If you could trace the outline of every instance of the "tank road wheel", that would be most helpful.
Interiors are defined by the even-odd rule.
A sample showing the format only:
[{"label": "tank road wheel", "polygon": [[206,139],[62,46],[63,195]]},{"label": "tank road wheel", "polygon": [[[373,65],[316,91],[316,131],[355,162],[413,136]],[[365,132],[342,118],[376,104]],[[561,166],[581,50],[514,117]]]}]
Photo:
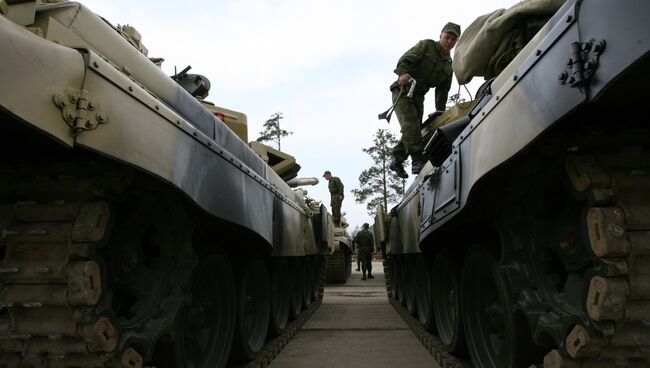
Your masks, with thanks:
[{"label": "tank road wheel", "polygon": [[424,254],[418,254],[416,259],[415,276],[414,282],[416,303],[419,319],[425,330],[431,331],[435,328],[432,303],[431,273],[429,263]]},{"label": "tank road wheel", "polygon": [[530,357],[525,339],[517,338],[527,334],[526,322],[515,317],[507,281],[501,272],[493,256],[483,247],[476,247],[466,259],[463,269],[461,284],[461,310],[468,351],[475,368],[509,368],[528,367],[532,362],[526,362]]},{"label": "tank road wheel", "polygon": [[302,310],[302,301],[303,285],[302,287],[303,279],[302,263],[299,257],[294,257],[290,264],[291,289],[290,316],[292,320],[297,319]]},{"label": "tank road wheel", "polygon": [[414,273],[415,264],[414,260],[415,255],[408,254],[404,256],[403,278],[404,282],[402,286],[404,291],[405,297],[405,307],[408,312],[411,316],[416,316],[417,311],[415,298]]},{"label": "tank road wheel", "polygon": [[312,286],[312,272],[311,268],[313,267],[313,263],[310,257],[306,256],[302,257],[303,261],[302,277],[303,281],[302,305],[305,310],[311,303],[311,298],[313,290]]},{"label": "tank road wheel", "polygon": [[229,262],[224,255],[211,255],[202,260],[195,271],[191,288],[192,296],[192,301],[185,315],[184,342],[186,367],[199,368],[224,367],[227,361],[232,344],[235,329],[236,311],[236,297],[234,275]]},{"label": "tank road wheel", "polygon": [[[153,354],[155,341],[165,340],[165,335],[174,328],[179,329],[171,316],[182,316],[183,305],[189,302],[189,293],[181,290],[189,290],[192,277],[192,267],[186,266],[195,262],[194,257],[190,256],[192,229],[185,219],[182,208],[170,193],[156,184],[146,181],[115,200],[113,205],[116,210],[116,216],[110,241],[98,251],[104,258],[108,272],[107,289],[112,291],[105,296],[119,323],[121,339],[131,346],[130,340],[140,342],[136,346],[139,354],[146,356]],[[138,186],[147,186],[146,192]],[[224,342],[229,339],[223,335]]]},{"label": "tank road wheel", "polygon": [[453,353],[460,352],[465,350],[464,337],[460,308],[460,290],[459,273],[453,258],[443,253],[438,253],[434,259],[431,278],[432,282],[432,308],[435,319],[435,323],[440,341],[446,350]]},{"label": "tank road wheel", "polygon": [[317,300],[319,296],[320,280],[320,264],[318,256],[312,256],[312,268],[311,272],[312,280],[311,278],[312,284],[312,300]]},{"label": "tank road wheel", "polygon": [[247,262],[237,278],[237,318],[233,348],[233,356],[236,360],[243,361],[252,360],[263,348],[267,333],[270,315],[270,283],[267,268],[263,261],[259,259],[254,259]]},{"label": "tank road wheel", "polygon": [[291,285],[290,272],[286,259],[282,258],[274,259],[271,275],[271,304],[269,328],[269,335],[274,337],[280,335],[284,330],[288,322],[290,311],[291,295],[291,291],[289,287]]},{"label": "tank road wheel", "polygon": [[211,255],[202,259],[199,265],[194,271],[191,287],[192,299],[190,305],[183,309],[176,325],[176,337],[172,343],[160,343],[155,351],[153,364],[158,367],[165,368],[185,367],[190,368],[220,368],[226,366],[232,345],[235,326],[235,317],[236,299],[234,275],[229,262],[225,256],[219,255]]}]

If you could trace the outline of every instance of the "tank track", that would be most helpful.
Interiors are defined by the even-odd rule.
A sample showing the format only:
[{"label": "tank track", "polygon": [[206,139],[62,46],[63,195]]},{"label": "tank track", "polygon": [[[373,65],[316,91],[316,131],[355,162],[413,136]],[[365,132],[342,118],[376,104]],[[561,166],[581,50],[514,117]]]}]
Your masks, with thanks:
[{"label": "tank track", "polygon": [[[0,301],[0,368],[27,367],[116,367],[143,368],[143,356],[129,345],[135,335],[144,336],[140,331],[121,331],[113,310],[102,301],[102,292],[106,284],[106,261],[98,250],[105,248],[113,223],[111,206],[102,199],[105,192],[120,192],[132,178],[131,170],[110,170],[106,165],[80,169],[76,164],[54,164],[52,168],[17,167],[0,167]],[[245,366],[266,367],[295,334],[321,303],[326,277],[326,256],[319,256],[320,272],[319,298],[294,321],[289,324],[282,335],[266,343],[263,351],[258,358]],[[152,320],[155,324],[153,333],[166,327],[157,320]],[[7,199],[29,197],[30,202]]]},{"label": "tank track", "polygon": [[630,147],[619,152],[611,153],[576,155],[569,156],[566,162],[566,170],[573,186],[578,192],[587,193],[591,207],[586,210],[586,223],[592,260],[595,266],[587,272],[588,287],[583,304],[589,319],[585,324],[576,324],[566,338],[565,349],[569,356],[558,350],[551,351],[544,359],[544,367],[559,368],[598,368],[607,366],[646,367],[650,366],[650,171],[650,153],[634,147]]},{"label": "tank track", "polygon": [[351,254],[346,253],[341,247],[341,249],[332,254],[327,256],[327,266],[328,266],[326,278],[326,282],[331,283],[339,284],[343,284],[347,282],[349,275],[351,264]]},{"label": "tank track", "polygon": [[390,281],[392,276],[391,274],[392,268],[390,260],[387,259],[383,260],[387,291],[389,301],[421,343],[434,358],[441,368],[470,368],[473,366],[468,362],[451,354],[444,349],[436,335],[425,330],[419,320],[410,315],[406,309],[400,305],[399,301],[392,298],[391,287]]},{"label": "tank track", "polygon": [[[109,226],[110,210],[106,202],[85,199],[93,197],[94,180],[77,180],[71,177],[37,177],[34,182],[19,181],[15,187],[2,186],[3,195],[30,187],[39,201],[2,203],[0,213],[0,224],[3,230],[0,249],[4,248],[4,260],[0,266],[0,367],[31,367],[112,366],[141,367],[142,359],[136,351],[130,348],[125,350],[117,362],[108,354],[116,350],[118,341],[117,325],[111,315],[96,308],[102,293],[103,278],[102,261],[95,256],[94,248],[100,245]],[[62,193],[66,200],[47,200],[49,193]]]},{"label": "tank track", "polygon": [[289,323],[286,327],[284,332],[279,336],[267,342],[259,356],[253,361],[243,365],[233,366],[233,368],[263,368],[268,367],[271,363],[280,353],[301,328],[308,319],[309,319],[322,303],[322,299],[319,298],[300,314],[299,318]]}]

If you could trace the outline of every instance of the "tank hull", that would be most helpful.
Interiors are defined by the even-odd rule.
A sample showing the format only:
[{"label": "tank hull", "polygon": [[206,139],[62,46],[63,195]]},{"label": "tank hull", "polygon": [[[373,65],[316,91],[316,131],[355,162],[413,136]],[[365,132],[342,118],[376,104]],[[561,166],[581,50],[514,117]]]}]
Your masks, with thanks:
[{"label": "tank hull", "polygon": [[[0,224],[7,235],[1,239],[0,300],[7,313],[0,316],[3,343],[0,349],[0,366],[121,366],[224,367],[231,360],[253,360],[263,349],[268,333],[285,334],[289,316],[300,321],[300,314],[322,295],[328,237],[308,205],[230,129],[123,38],[108,23],[77,3],[63,3],[38,7],[30,30],[0,15],[0,84],[0,136],[2,156],[0,163]],[[290,299],[298,301],[289,314]]]}]

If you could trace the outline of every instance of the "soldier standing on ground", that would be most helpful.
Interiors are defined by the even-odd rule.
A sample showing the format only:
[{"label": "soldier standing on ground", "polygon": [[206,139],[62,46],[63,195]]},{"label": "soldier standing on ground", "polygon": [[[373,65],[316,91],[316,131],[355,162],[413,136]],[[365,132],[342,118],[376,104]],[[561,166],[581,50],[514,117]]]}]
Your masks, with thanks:
[{"label": "soldier standing on ground", "polygon": [[344,186],[340,179],[337,177],[332,176],[330,171],[325,171],[323,177],[329,181],[328,186],[329,191],[331,195],[331,208],[335,226],[340,226],[341,212],[341,208],[342,202],[344,198]]},{"label": "soldier standing on ground", "polygon": [[356,271],[360,271],[361,269],[361,258],[357,250],[357,267]]},{"label": "soldier standing on ground", "polygon": [[369,223],[364,223],[362,228],[356,235],[354,239],[358,250],[358,255],[361,259],[362,269],[362,280],[366,280],[366,271],[367,273],[367,278],[371,279],[375,277],[371,274],[372,268],[372,261],[371,254],[374,247],[374,239],[372,234],[369,230]]},{"label": "soldier standing on ground", "polygon": [[[394,71],[400,78],[390,86],[395,112],[400,122],[402,137],[392,151],[393,157],[389,167],[404,179],[409,175],[404,171],[403,163],[410,154],[412,161],[412,174],[418,174],[426,162],[423,153],[423,144],[420,131],[424,107],[425,95],[431,88],[435,88],[435,103],[437,111],[444,111],[445,109],[452,78],[452,61],[450,53],[461,33],[460,26],[451,22],[444,25],[438,42],[429,39],[421,40],[400,58]],[[406,97],[412,78],[416,81],[413,97]]]},{"label": "soldier standing on ground", "polygon": [[[352,245],[352,249],[353,253],[357,255],[357,266],[356,271],[360,271],[361,269],[361,258],[358,250],[358,246],[353,238]],[[356,238],[356,232],[354,235],[354,238]]]}]

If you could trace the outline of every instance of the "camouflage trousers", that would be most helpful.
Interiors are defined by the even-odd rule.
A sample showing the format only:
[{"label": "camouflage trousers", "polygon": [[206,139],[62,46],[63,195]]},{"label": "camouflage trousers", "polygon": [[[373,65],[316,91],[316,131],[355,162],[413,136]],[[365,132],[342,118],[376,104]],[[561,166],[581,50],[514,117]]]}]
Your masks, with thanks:
[{"label": "camouflage trousers", "polygon": [[[393,157],[399,162],[403,162],[407,159],[409,155],[413,158],[414,154],[418,159],[423,151],[423,142],[421,134],[421,126],[424,107],[424,97],[415,95],[411,98],[406,96],[406,88],[404,88],[402,95],[395,105],[394,111],[399,121],[402,135],[401,138],[392,150]],[[399,98],[400,89],[397,88],[392,91],[393,104]]]},{"label": "camouflage trousers", "polygon": [[370,274],[372,270],[372,258],[371,254],[372,252],[370,248],[360,248],[358,252],[358,256],[361,261],[361,266],[362,272],[365,276],[366,272]]},{"label": "camouflage trousers", "polygon": [[340,223],[341,213],[341,207],[344,196],[342,195],[332,195],[331,198],[331,205],[332,215],[335,222],[336,223]]}]

